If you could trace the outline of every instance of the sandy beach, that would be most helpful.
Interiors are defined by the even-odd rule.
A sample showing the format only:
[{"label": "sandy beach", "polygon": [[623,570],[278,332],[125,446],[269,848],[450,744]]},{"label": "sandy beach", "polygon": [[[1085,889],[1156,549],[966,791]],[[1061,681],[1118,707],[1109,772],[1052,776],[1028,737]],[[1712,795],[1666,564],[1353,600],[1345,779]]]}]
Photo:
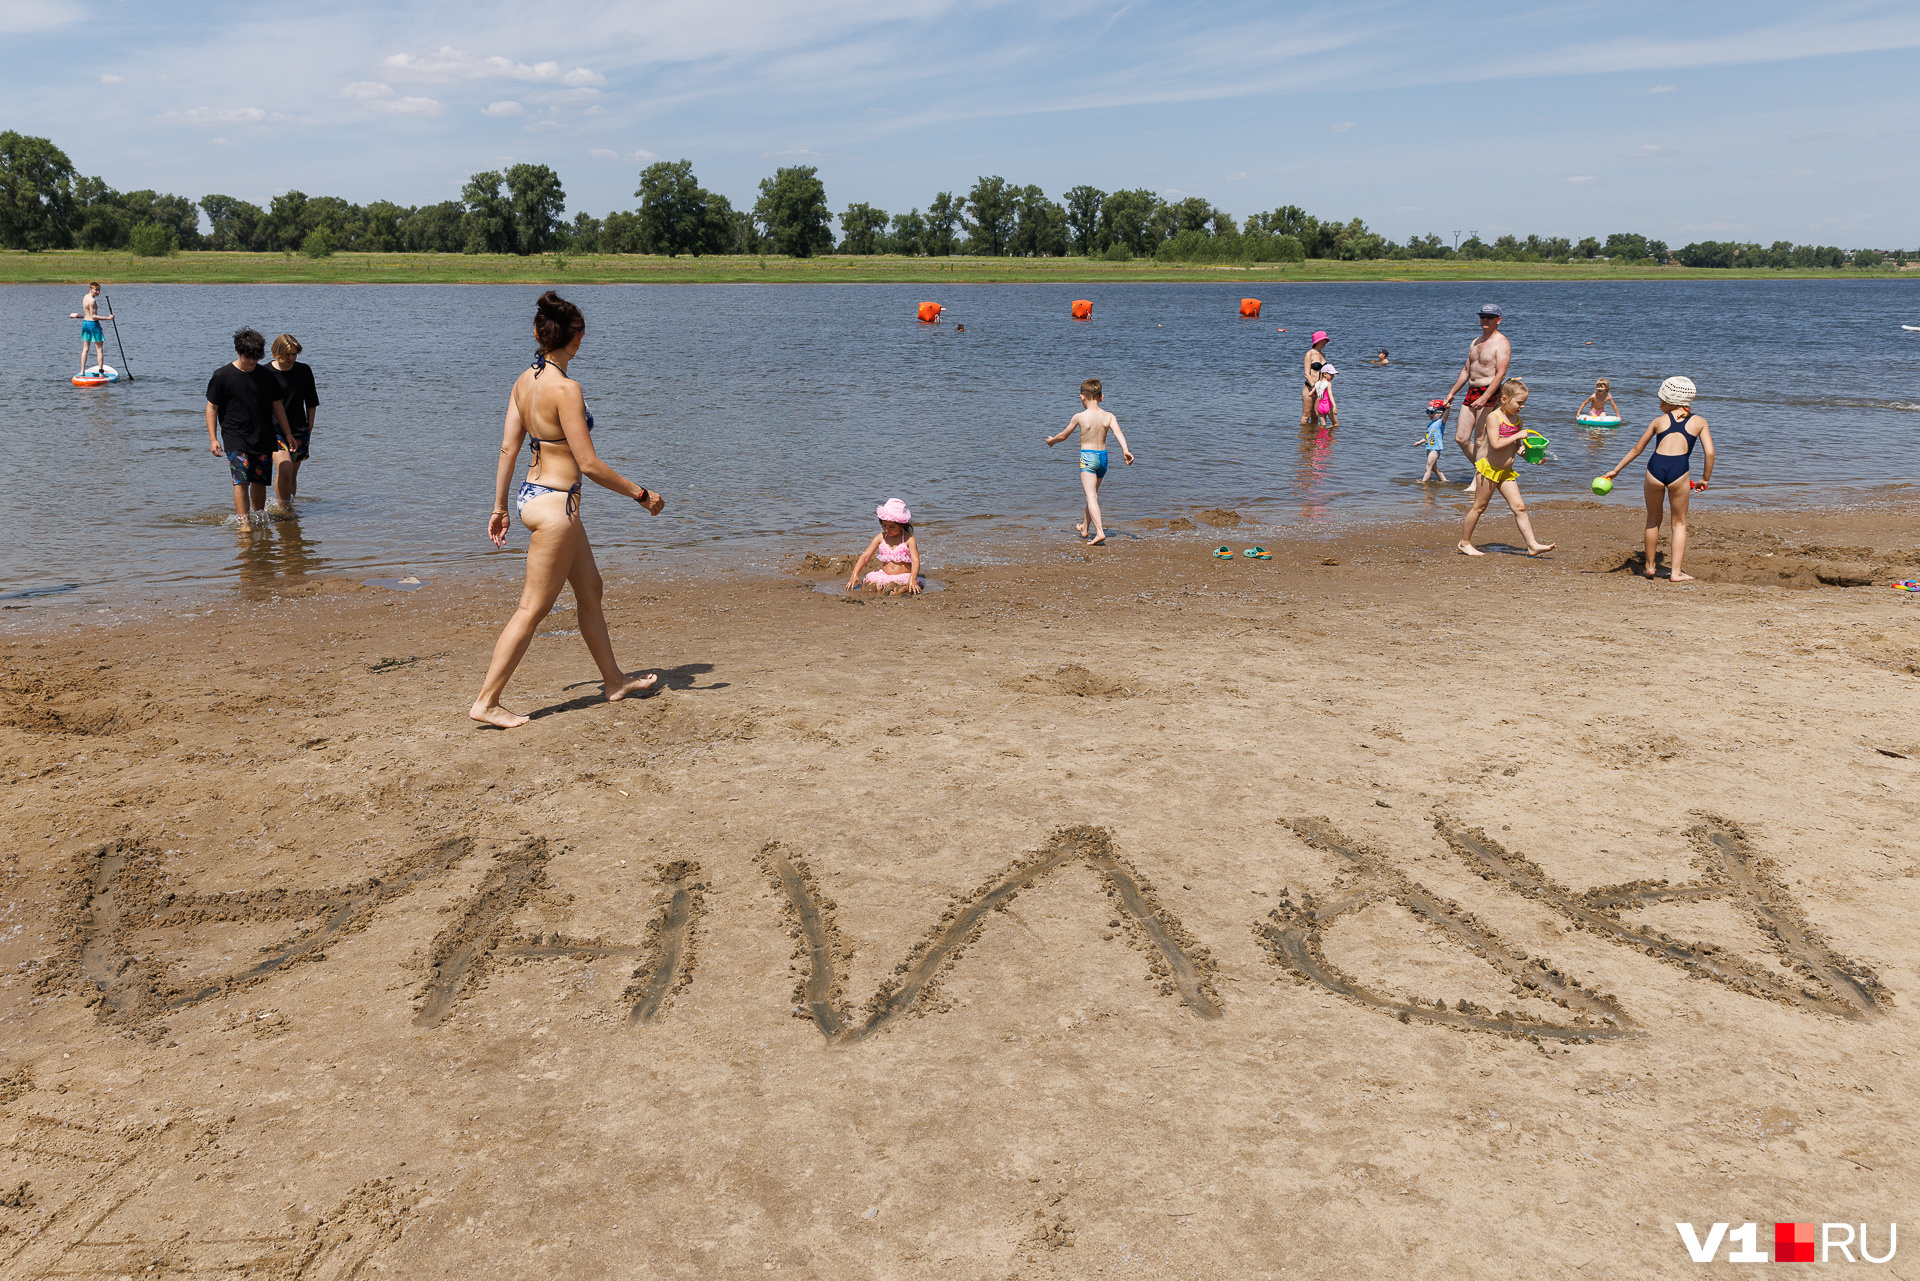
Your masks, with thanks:
[{"label": "sandy beach", "polygon": [[1699,501],[1687,586],[1639,578],[1636,505],[1538,503],[1551,558],[1527,560],[1499,504],[1483,524],[1484,560],[1451,555],[1457,517],[1275,546],[1271,562],[1210,557],[1247,536],[1142,523],[1104,549],[1034,540],[1000,564],[949,568],[922,532],[938,594],[855,602],[812,589],[852,547],[826,547],[784,576],[661,583],[634,557],[607,563],[609,616],[622,662],[664,674],[658,695],[605,705],[564,597],[506,696],[533,723],[502,734],[464,716],[518,579],[445,577],[407,594],[329,578],[226,594],[107,626],[48,611],[6,637],[0,732],[7,797],[0,991],[0,1277],[1226,1277],[1647,1278],[1695,1271],[1675,1224],[1808,1222],[1862,1225],[1876,1257],[1915,1206],[1917,1044],[1920,601],[1884,584],[1920,575],[1915,510],[1720,512]]}]

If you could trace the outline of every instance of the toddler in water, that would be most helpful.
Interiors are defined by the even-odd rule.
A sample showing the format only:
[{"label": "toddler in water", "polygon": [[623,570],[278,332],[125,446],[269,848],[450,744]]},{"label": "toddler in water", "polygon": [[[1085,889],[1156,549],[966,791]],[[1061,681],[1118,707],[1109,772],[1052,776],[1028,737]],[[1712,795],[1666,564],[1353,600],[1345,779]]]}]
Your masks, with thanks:
[{"label": "toddler in water", "polygon": [[1483,419],[1487,431],[1479,440],[1479,454],[1474,464],[1478,475],[1474,488],[1474,503],[1465,518],[1457,551],[1468,556],[1484,556],[1471,540],[1478,521],[1488,507],[1496,490],[1506,499],[1526,542],[1529,557],[1553,550],[1555,544],[1542,543],[1535,537],[1517,481],[1517,471],[1510,466],[1528,434],[1520,417],[1529,394],[1524,381],[1510,376],[1501,387],[1499,407]]},{"label": "toddler in water", "polygon": [[1314,386],[1315,407],[1320,427],[1338,427],[1337,403],[1332,394],[1332,378],[1339,371],[1333,366],[1327,363],[1321,371],[1321,379]]},{"label": "toddler in water", "polygon": [[[888,594],[918,594],[922,589],[919,554],[911,523],[912,513],[899,498],[891,498],[875,511],[882,528],[856,560],[845,588],[850,592],[864,584],[868,589]],[[877,562],[877,567],[862,579],[861,572],[871,558]]]},{"label": "toddler in water", "polygon": [[1436,478],[1443,484],[1448,480],[1439,469],[1439,460],[1443,447],[1442,437],[1448,408],[1447,401],[1435,399],[1429,402],[1428,411],[1429,419],[1427,431],[1422,440],[1428,453],[1425,472],[1420,483],[1428,483]]},{"label": "toddler in water", "polygon": [[1590,418],[1620,417],[1620,412],[1610,393],[1610,384],[1607,378],[1599,378],[1593,395],[1581,403],[1576,413],[1577,418]]}]

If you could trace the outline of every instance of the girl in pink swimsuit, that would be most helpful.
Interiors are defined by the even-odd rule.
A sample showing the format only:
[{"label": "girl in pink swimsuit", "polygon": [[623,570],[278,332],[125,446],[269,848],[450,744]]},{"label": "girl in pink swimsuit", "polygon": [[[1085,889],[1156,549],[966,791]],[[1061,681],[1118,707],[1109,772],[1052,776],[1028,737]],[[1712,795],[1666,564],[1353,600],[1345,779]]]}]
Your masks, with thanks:
[{"label": "girl in pink swimsuit", "polygon": [[[870,589],[890,593],[918,594],[922,590],[919,555],[911,524],[912,515],[900,498],[891,498],[875,511],[882,528],[857,559],[846,585],[847,591],[854,591],[863,584]],[[877,562],[877,567],[862,578],[861,572],[871,559]]]}]

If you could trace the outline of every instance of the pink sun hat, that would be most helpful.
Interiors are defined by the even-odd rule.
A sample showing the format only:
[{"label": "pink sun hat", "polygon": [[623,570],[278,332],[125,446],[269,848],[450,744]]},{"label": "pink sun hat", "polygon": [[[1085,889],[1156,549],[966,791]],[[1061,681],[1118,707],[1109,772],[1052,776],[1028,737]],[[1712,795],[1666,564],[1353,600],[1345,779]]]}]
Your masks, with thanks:
[{"label": "pink sun hat", "polygon": [[1317,331],[1312,335],[1311,344],[1317,344],[1327,340],[1329,336],[1326,331]]},{"label": "pink sun hat", "polygon": [[876,516],[879,520],[904,525],[911,523],[912,514],[901,499],[891,497],[885,504],[876,509]]}]

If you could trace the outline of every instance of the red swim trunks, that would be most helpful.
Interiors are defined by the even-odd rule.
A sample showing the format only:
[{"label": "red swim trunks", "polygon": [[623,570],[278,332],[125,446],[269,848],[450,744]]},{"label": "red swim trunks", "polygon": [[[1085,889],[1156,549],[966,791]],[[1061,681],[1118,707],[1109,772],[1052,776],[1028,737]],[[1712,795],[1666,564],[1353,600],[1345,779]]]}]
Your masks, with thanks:
[{"label": "red swim trunks", "polygon": [[1487,386],[1477,387],[1468,386],[1463,404],[1467,407],[1474,406],[1489,390]]}]

